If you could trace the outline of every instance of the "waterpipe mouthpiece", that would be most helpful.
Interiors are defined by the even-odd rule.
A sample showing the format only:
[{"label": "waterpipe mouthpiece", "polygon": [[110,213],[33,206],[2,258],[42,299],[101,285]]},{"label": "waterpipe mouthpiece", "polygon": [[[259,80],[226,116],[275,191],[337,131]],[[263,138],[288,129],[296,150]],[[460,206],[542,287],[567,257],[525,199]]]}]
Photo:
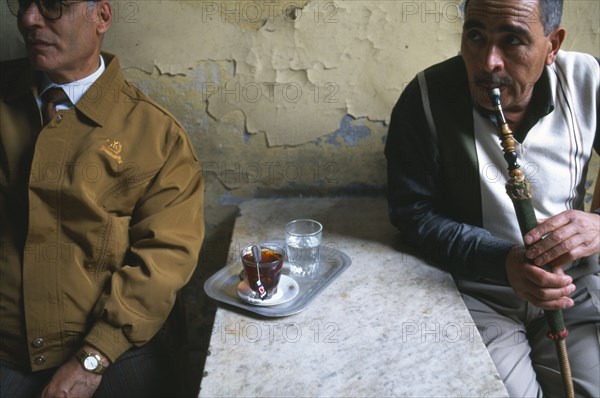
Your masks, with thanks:
[{"label": "waterpipe mouthpiece", "polygon": [[488,92],[489,97],[491,102],[494,107],[500,106],[500,89],[496,87],[491,89]]}]

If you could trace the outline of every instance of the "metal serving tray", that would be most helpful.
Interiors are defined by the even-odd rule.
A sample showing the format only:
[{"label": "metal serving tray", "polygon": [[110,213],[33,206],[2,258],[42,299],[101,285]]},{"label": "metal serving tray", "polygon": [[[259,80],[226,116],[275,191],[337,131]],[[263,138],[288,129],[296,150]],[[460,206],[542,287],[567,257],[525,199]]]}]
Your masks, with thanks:
[{"label": "metal serving tray", "polygon": [[240,275],[243,268],[240,259],[233,261],[210,277],[204,284],[204,289],[207,295],[213,299],[245,310],[269,317],[282,317],[291,315],[299,312],[306,308],[319,294],[324,289],[346,269],[351,265],[351,259],[346,254],[331,247],[321,249],[321,261],[314,275],[308,276],[290,275],[289,265],[285,259],[282,273],[294,279],[299,285],[298,295],[290,301],[281,304],[270,306],[258,306],[247,303],[240,298],[237,292],[237,285],[241,282]]}]

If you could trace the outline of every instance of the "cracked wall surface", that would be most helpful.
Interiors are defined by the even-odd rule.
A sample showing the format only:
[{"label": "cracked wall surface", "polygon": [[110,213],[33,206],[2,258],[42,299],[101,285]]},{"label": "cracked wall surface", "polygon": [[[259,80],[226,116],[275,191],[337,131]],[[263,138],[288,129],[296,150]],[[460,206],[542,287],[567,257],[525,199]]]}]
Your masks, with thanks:
[{"label": "cracked wall surface", "polygon": [[[321,0],[287,1],[113,0],[114,24],[105,39],[104,50],[118,54],[127,77],[174,114],[186,127],[203,166],[207,181],[207,203],[234,203],[250,197],[278,195],[319,195],[382,192],[385,185],[384,141],[391,110],[402,90],[419,70],[457,54],[462,24],[459,1],[329,1]],[[569,29],[564,48],[600,55],[600,2],[596,0],[565,1],[564,25]],[[2,1],[0,58],[16,58],[24,54],[14,19]]]}]

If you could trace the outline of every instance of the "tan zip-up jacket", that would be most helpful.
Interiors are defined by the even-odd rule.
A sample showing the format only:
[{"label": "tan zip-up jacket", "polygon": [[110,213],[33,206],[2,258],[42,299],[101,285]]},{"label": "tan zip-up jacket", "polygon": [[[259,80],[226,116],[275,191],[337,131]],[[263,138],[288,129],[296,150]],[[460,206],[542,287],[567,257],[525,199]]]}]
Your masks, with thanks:
[{"label": "tan zip-up jacket", "polygon": [[42,129],[40,112],[36,102],[36,76],[25,59],[1,63],[0,121],[0,358],[33,371],[59,366],[85,342],[94,346],[113,361],[133,345],[142,345],[154,336],[168,316],[178,291],[189,279],[196,265],[203,236],[203,178],[198,162],[183,127],[169,114],[124,80],[118,60],[112,55],[103,53],[107,69],[72,109],[62,111]]}]

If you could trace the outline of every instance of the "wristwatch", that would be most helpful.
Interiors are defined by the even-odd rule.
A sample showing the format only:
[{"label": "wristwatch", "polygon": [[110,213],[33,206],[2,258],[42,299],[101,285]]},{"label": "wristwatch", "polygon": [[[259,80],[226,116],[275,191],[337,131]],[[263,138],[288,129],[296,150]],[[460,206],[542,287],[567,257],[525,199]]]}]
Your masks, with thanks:
[{"label": "wristwatch", "polygon": [[76,356],[79,361],[84,369],[85,370],[96,374],[101,375],[105,372],[106,368],[102,366],[101,362],[102,358],[97,354],[93,354],[86,351],[83,349],[81,349],[77,352]]}]

